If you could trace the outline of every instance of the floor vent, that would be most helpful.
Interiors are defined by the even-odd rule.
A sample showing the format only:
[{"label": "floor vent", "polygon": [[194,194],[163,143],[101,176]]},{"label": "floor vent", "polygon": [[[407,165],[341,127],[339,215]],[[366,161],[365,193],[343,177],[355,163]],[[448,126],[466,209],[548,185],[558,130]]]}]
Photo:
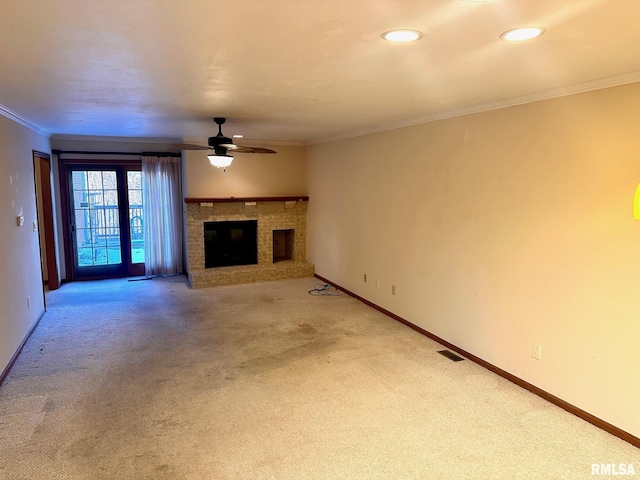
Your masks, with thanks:
[{"label": "floor vent", "polygon": [[455,362],[463,361],[465,359],[448,350],[442,350],[437,352],[442,355]]}]

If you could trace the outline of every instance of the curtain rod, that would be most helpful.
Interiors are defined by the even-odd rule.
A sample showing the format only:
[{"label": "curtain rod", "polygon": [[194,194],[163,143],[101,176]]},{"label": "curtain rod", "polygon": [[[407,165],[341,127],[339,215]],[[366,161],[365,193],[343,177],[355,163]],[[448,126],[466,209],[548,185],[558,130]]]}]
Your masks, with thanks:
[{"label": "curtain rod", "polygon": [[135,155],[146,156],[169,157],[181,157],[181,153],[171,152],[132,152],[110,151],[68,151],[55,149],[51,152],[56,155],[67,154],[94,155]]}]

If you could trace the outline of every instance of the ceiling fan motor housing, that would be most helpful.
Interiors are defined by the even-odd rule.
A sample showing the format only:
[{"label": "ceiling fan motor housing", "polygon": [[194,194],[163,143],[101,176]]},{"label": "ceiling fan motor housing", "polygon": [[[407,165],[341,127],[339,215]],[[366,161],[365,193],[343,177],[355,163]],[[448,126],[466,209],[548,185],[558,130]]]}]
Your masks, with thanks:
[{"label": "ceiling fan motor housing", "polygon": [[213,148],[215,155],[224,156],[228,155],[228,149],[224,147],[220,146],[214,146]]},{"label": "ceiling fan motor housing", "polygon": [[222,134],[222,124],[224,124],[226,120],[224,117],[214,117],[214,121],[218,126],[219,130],[217,135],[213,137],[208,137],[208,145],[214,148],[218,147],[222,145],[233,145],[233,140],[227,137]]},{"label": "ceiling fan motor housing", "polygon": [[223,135],[216,135],[218,136],[210,137],[208,139],[208,145],[213,148],[217,147],[221,145],[228,145],[233,144],[233,140]]}]

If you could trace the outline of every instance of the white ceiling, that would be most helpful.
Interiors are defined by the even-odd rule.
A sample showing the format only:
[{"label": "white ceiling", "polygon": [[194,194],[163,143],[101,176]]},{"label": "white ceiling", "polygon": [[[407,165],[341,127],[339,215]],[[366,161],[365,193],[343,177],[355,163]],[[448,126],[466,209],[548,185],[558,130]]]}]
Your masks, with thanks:
[{"label": "white ceiling", "polygon": [[[311,143],[437,118],[611,85],[640,81],[640,0],[490,0],[483,3],[459,0],[54,0],[5,1],[0,16],[0,109],[51,134],[199,139],[216,133],[213,116],[228,116],[224,134],[244,133],[245,137],[273,142]],[[518,45],[498,39],[503,31],[522,25],[542,25],[548,30],[542,37]],[[411,44],[391,44],[380,39],[381,32],[400,26],[425,32],[421,41]]]}]

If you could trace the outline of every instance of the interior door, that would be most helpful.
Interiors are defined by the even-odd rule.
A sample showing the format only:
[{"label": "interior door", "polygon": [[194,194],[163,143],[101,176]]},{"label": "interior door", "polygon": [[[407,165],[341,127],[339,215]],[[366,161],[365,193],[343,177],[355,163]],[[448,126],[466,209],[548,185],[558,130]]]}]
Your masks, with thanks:
[{"label": "interior door", "polygon": [[68,189],[70,197],[70,234],[73,253],[74,278],[81,279],[131,276],[144,274],[144,266],[143,219],[141,194],[140,171],[128,166],[84,165],[73,165],[68,168]]},{"label": "interior door", "polygon": [[36,174],[36,199],[38,206],[38,215],[39,231],[41,247],[41,257],[43,274],[48,290],[54,290],[60,287],[60,282],[56,258],[54,221],[51,179],[51,168],[50,155],[45,153],[33,151],[34,167],[34,174]]}]

